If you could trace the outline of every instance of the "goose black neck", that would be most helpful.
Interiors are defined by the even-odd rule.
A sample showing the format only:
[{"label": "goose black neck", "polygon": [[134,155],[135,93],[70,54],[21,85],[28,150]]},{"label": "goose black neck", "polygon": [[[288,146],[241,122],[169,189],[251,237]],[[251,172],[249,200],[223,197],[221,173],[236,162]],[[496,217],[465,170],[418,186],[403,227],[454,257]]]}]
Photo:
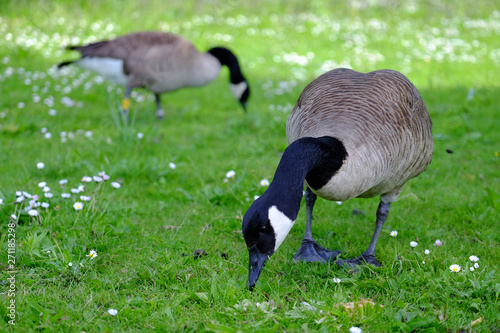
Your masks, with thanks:
[{"label": "goose black neck", "polygon": [[303,191],[304,180],[307,180],[309,186],[316,190],[326,185],[331,178],[338,172],[347,157],[347,152],[342,142],[336,138],[324,136],[326,137],[314,138],[308,137],[299,139],[288,146],[283,155],[279,164],[272,182],[266,194],[269,192],[269,197],[278,200],[274,204],[292,220],[296,219],[300,207]]},{"label": "goose black neck", "polygon": [[215,47],[207,51],[207,52],[215,57],[220,61],[221,65],[228,67],[230,72],[230,83],[237,84],[245,80],[241,72],[240,66],[236,57],[231,51],[226,48],[222,47]]}]

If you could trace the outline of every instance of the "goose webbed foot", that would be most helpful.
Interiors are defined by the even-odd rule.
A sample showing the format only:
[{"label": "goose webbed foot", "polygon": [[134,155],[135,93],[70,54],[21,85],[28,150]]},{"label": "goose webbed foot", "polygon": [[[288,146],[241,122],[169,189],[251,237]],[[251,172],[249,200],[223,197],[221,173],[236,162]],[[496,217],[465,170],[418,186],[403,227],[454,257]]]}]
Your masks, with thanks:
[{"label": "goose webbed foot", "polygon": [[164,119],[165,115],[165,111],[162,109],[157,109],[156,112],[157,119],[162,120]]},{"label": "goose webbed foot", "polygon": [[342,252],[340,251],[334,251],[326,249],[317,244],[314,240],[307,240],[303,239],[301,246],[294,256],[294,260],[297,261],[316,262],[320,262],[324,263],[335,260],[337,256]]},{"label": "goose webbed foot", "polygon": [[356,258],[345,260],[338,260],[336,261],[337,265],[342,266],[346,265],[347,266],[351,268],[355,268],[360,265],[366,264],[370,264],[375,266],[377,267],[381,267],[382,265],[376,260],[374,255],[370,254],[362,254],[362,255]]}]

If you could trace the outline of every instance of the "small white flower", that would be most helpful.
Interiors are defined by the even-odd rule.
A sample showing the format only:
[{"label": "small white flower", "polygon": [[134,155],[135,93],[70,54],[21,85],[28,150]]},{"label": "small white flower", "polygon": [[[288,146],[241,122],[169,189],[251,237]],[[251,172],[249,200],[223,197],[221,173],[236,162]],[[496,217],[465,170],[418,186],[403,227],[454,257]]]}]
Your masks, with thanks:
[{"label": "small white flower", "polygon": [[25,107],[25,103],[24,102],[20,102],[16,105],[19,106],[17,107],[21,109]]},{"label": "small white flower", "polygon": [[69,193],[63,193],[62,192],[61,197],[66,199],[71,197],[71,194]]},{"label": "small white flower", "polygon": [[80,199],[83,201],[90,201],[91,199],[91,197],[89,196],[80,196]]},{"label": "small white flower", "polygon": [[61,185],[64,185],[68,183],[68,180],[67,179],[63,179],[59,181],[60,186]]},{"label": "small white flower", "polygon": [[234,170],[231,170],[226,173],[226,178],[234,178],[236,174]]},{"label": "small white flower", "polygon": [[425,264],[425,261],[422,261],[422,264]]},{"label": "small white flower", "polygon": [[22,191],[16,191],[16,196],[18,196],[18,197],[22,195]]},{"label": "small white flower", "polygon": [[49,203],[43,202],[42,204],[41,202],[41,207],[44,208],[48,208],[50,206]]},{"label": "small white flower", "polygon": [[56,116],[57,112],[57,111],[53,109],[49,109],[48,114],[51,116]]},{"label": "small white flower", "polygon": [[453,272],[458,272],[462,269],[461,268],[459,265],[453,264],[455,265],[452,265],[448,268]]},{"label": "small white flower", "polygon": [[85,190],[85,186],[83,185],[79,185],[78,188],[79,193],[80,192],[84,192]]},{"label": "small white flower", "polygon": [[72,193],[76,194],[80,192],[78,188],[72,188],[71,191]]},{"label": "small white flower", "polygon": [[223,181],[224,183],[228,183],[228,179],[226,178],[224,178]]},{"label": "small white flower", "polygon": [[3,199],[0,198],[0,205],[3,204]]},{"label": "small white flower", "polygon": [[84,267],[84,266],[80,261],[79,265],[82,267]]},{"label": "small white flower", "polygon": [[169,166],[171,169],[175,169],[176,167],[176,166],[172,161],[171,163],[170,161]]},{"label": "small white flower", "polygon": [[11,214],[11,216],[10,216],[13,220],[17,220],[17,216],[15,214]]},{"label": "small white flower", "polygon": [[17,197],[15,202],[19,203],[25,200],[25,198],[22,194],[21,196]]},{"label": "small white flower", "polygon": [[341,279],[339,278],[333,278],[333,282],[336,283],[340,283],[341,281]]},{"label": "small white flower", "polygon": [[44,134],[44,138],[47,139],[51,139],[52,138],[52,134],[49,132],[48,132]]},{"label": "small white flower", "polygon": [[473,267],[471,267],[469,268],[471,272],[475,270],[475,268]]},{"label": "small white flower", "polygon": [[34,201],[38,200],[39,196],[38,198],[38,195],[33,195],[32,198]]},{"label": "small white flower", "polygon": [[53,193],[47,192],[49,193],[44,193],[44,195],[45,197],[50,199],[51,198],[53,197]]},{"label": "small white flower", "polygon": [[336,201],[337,206],[338,205],[341,205],[342,203],[342,201]]},{"label": "small white flower", "polygon": [[119,313],[118,312],[116,309],[109,309],[108,312],[110,315],[115,316]]},{"label": "small white flower", "polygon": [[92,182],[92,177],[88,176],[84,176],[81,180],[83,182]]},{"label": "small white flower", "polygon": [[268,179],[262,179],[260,182],[260,186],[269,186],[269,184],[270,184]]},{"label": "small white flower", "polygon": [[44,186],[42,190],[44,192],[49,192],[50,190],[50,188],[46,186]]},{"label": "small white flower", "polygon": [[48,249],[46,253],[49,254],[52,252],[49,250]]},{"label": "small white flower", "polygon": [[103,181],[103,177],[97,176],[93,176],[93,180],[96,182],[101,182]]},{"label": "small white flower", "polygon": [[24,196],[27,198],[32,198],[32,194],[31,196],[28,192],[23,191],[22,194]]},{"label": "small white flower", "polygon": [[45,166],[43,162],[38,162],[40,163],[36,163],[38,164],[36,165],[38,169],[43,169]]},{"label": "small white flower", "polygon": [[37,216],[39,213],[37,210],[32,209],[28,211],[28,214],[33,217]]},{"label": "small white flower", "polygon": [[442,246],[442,242],[438,239],[437,239],[434,244],[434,246]]},{"label": "small white flower", "polygon": [[85,135],[87,138],[91,138],[93,134],[93,132],[91,131],[87,131],[86,130]]},{"label": "small white flower", "polygon": [[138,134],[137,132],[137,137],[138,139],[142,139],[144,137],[143,133],[139,132]]},{"label": "small white flower", "polygon": [[120,184],[116,182],[112,182],[111,185],[113,187],[116,189],[120,188],[122,186]]},{"label": "small white flower", "polygon": [[98,256],[96,251],[94,250],[90,250],[90,253],[87,255],[86,256],[90,258],[91,259],[92,259]]},{"label": "small white flower", "polygon": [[479,268],[479,264],[477,263],[475,263],[474,266],[475,269]]},{"label": "small white flower", "polygon": [[68,264],[69,267],[72,267],[73,265],[72,261],[71,263],[70,261]]},{"label": "small white flower", "polygon": [[424,250],[425,255],[429,255],[430,254],[430,250],[426,249],[425,248],[425,252]]},{"label": "small white flower", "polygon": [[41,133],[44,134],[48,132],[48,129],[46,127],[42,127],[41,129]]},{"label": "small white flower", "polygon": [[352,327],[350,328],[349,329],[349,333],[362,333],[362,332],[361,328],[357,327]]},{"label": "small white flower", "polygon": [[418,245],[418,243],[414,241],[411,241],[410,244],[411,247],[414,248]]},{"label": "small white flower", "polygon": [[48,184],[45,182],[41,182],[37,185],[41,188],[43,188]]},{"label": "small white flower", "polygon": [[395,237],[398,235],[398,231],[394,230],[395,231],[391,231],[390,236]]},{"label": "small white flower", "polygon": [[75,202],[73,206],[75,210],[82,210],[84,205],[83,204],[82,202]]},{"label": "small white flower", "polygon": [[469,260],[473,262],[475,262],[479,261],[479,258],[477,256],[473,255],[469,257]]}]

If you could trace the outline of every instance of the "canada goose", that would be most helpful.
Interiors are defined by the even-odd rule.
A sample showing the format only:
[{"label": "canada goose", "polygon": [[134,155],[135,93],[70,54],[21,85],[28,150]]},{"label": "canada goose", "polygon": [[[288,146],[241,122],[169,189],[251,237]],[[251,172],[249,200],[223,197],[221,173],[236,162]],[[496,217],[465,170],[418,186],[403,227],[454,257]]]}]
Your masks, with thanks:
[{"label": "canada goose", "polygon": [[355,259],[335,261],[341,266],[345,264],[351,267],[364,263],[380,266],[375,257],[376,243],[389,211],[390,204],[396,200],[406,182],[422,173],[430,163],[433,155],[432,123],[426,107],[417,89],[403,74],[392,70],[379,70],[365,74],[348,69],[336,69],[322,75],[309,84],[301,94],[287,121],[286,130],[289,145],[284,152],[271,184],[263,195],[253,202],[243,218],[242,230],[249,253],[249,275],[247,287],[252,290],[267,260],[279,247],[293,226],[299,211],[305,182],[307,186],[305,197],[307,216],[306,232],[301,246],[293,259],[313,262],[335,260],[340,251],[330,251],[318,245],[312,237],[311,226],[313,208],[317,195],[327,200],[344,201],[355,197],[368,198],[380,195],[380,203],[377,210],[375,231],[367,250]]},{"label": "canada goose", "polygon": [[74,61],[65,61],[57,65],[60,68],[73,63],[81,67],[95,72],[119,84],[126,86],[125,97],[122,103],[123,111],[127,114],[130,104],[130,93],[133,88],[142,87],[152,91],[155,95],[157,108],[156,112],[158,119],[163,119],[164,113],[161,104],[160,94],[186,87],[193,87],[206,85],[217,78],[222,65],[226,65],[230,72],[230,87],[233,94],[246,111],[246,103],[249,96],[249,88],[246,80],[242,74],[236,56],[226,48],[216,47],[209,50],[205,53],[201,53],[187,40],[175,34],[155,31],[133,33],[111,40],[102,41],[82,46],[68,46],[67,49],[80,51],[82,57]]}]

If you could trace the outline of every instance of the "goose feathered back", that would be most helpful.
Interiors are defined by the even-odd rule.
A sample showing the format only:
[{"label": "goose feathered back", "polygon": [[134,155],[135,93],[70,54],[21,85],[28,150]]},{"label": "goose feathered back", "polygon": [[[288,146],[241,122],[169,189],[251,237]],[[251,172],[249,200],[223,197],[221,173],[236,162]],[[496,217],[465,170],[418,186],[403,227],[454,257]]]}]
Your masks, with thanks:
[{"label": "goose feathered back", "polygon": [[326,185],[319,189],[312,189],[318,196],[331,200],[347,200],[354,197],[370,197],[381,195],[382,201],[391,202],[397,198],[405,182],[423,172],[431,161],[433,153],[432,124],[428,111],[416,87],[401,73],[391,70],[379,70],[365,74],[348,69],[336,69],[322,75],[308,85],[302,93],[287,122],[286,130],[289,143],[303,137],[316,137],[329,136],[337,138],[344,144],[348,155],[341,168]]}]

